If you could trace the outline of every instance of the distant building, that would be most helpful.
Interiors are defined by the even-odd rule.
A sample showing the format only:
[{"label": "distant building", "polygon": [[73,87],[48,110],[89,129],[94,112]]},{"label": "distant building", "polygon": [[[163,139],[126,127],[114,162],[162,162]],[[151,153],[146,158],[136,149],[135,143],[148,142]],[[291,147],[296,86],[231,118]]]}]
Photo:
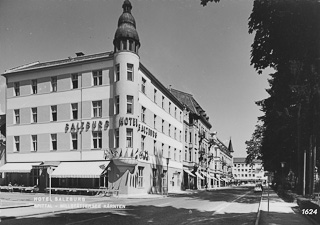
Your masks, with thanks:
[{"label": "distant building", "polygon": [[268,180],[264,173],[264,168],[261,160],[255,160],[253,161],[253,165],[250,165],[246,164],[245,159],[247,158],[234,158],[233,161],[233,167],[232,171],[235,182],[244,183],[255,183],[259,182],[264,183]]},{"label": "distant building", "polygon": [[[5,164],[6,150],[6,115],[0,115],[0,167],[4,165]],[[0,184],[1,186],[4,182],[4,178],[1,172],[0,175]]]}]

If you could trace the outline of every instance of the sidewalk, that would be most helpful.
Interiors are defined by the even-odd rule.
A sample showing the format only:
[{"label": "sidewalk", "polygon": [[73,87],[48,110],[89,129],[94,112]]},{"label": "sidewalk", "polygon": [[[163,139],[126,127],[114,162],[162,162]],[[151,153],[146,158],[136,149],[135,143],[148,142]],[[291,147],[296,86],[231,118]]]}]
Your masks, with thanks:
[{"label": "sidewalk", "polygon": [[[291,203],[286,202],[281,199],[270,187],[268,191],[266,188],[263,192],[256,223],[256,225],[313,225],[317,223],[314,223],[303,215],[301,213],[298,206],[295,202]],[[268,193],[269,191],[269,213],[268,210]]]}]

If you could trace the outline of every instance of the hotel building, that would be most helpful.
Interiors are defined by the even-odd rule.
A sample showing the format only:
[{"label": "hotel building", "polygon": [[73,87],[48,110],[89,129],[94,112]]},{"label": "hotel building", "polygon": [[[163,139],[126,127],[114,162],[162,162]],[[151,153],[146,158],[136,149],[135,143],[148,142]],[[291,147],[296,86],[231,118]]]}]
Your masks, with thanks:
[{"label": "hotel building", "polygon": [[[41,192],[48,188],[50,173],[52,180],[52,187],[61,188],[110,188],[118,190],[120,194],[162,193],[167,191],[180,190],[183,177],[183,151],[191,152],[183,144],[184,117],[183,113],[184,105],[165,87],[159,81],[140,61],[139,53],[140,43],[134,18],[131,13],[131,2],[125,0],[123,4],[123,12],[118,21],[118,25],[113,42],[115,51],[89,55],[79,53],[73,58],[41,63],[32,63],[8,70],[3,75],[6,79],[6,132],[7,137],[6,164],[0,166],[0,172],[4,174],[4,184],[10,182],[26,186],[38,186]],[[192,131],[193,143],[198,143],[198,130],[205,131],[207,135],[211,126],[205,116],[201,118],[206,126],[201,125],[196,131]],[[192,150],[192,161],[197,162],[198,154]],[[204,148],[208,149],[208,143],[203,141]]]}]

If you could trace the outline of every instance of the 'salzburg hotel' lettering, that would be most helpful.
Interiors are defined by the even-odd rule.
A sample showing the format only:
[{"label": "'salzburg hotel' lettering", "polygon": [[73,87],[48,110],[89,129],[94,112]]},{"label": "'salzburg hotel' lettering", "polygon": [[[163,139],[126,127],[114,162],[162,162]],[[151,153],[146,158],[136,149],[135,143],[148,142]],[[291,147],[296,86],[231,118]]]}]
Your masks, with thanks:
[{"label": "'salzburg hotel' lettering", "polygon": [[104,125],[102,121],[83,122],[73,123],[72,123],[70,128],[70,126],[68,122],[65,127],[65,132],[67,133],[68,131],[72,132],[76,132],[80,131],[81,133],[85,128],[85,131],[88,131],[90,128],[90,126],[92,130],[95,130],[97,128],[98,131],[101,131],[103,126],[104,131],[105,130],[107,130],[109,126],[109,122],[107,119],[104,123]]},{"label": "'salzburg hotel' lettering", "polygon": [[157,132],[153,130],[142,124],[138,123],[138,119],[129,117],[120,117],[119,122],[119,127],[122,126],[130,126],[137,127],[140,132],[146,135],[150,136],[154,138],[157,138]]}]

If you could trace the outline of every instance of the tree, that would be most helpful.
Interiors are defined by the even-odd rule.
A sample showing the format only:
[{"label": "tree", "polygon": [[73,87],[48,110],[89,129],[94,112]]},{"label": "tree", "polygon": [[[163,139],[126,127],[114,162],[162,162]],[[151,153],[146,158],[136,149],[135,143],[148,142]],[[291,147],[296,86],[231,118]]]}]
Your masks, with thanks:
[{"label": "tree", "polygon": [[253,161],[256,159],[260,159],[261,157],[261,147],[263,136],[264,130],[264,126],[263,128],[262,124],[257,124],[254,132],[250,140],[245,142],[245,143],[247,146],[247,152],[246,163],[250,165],[254,165]]}]

